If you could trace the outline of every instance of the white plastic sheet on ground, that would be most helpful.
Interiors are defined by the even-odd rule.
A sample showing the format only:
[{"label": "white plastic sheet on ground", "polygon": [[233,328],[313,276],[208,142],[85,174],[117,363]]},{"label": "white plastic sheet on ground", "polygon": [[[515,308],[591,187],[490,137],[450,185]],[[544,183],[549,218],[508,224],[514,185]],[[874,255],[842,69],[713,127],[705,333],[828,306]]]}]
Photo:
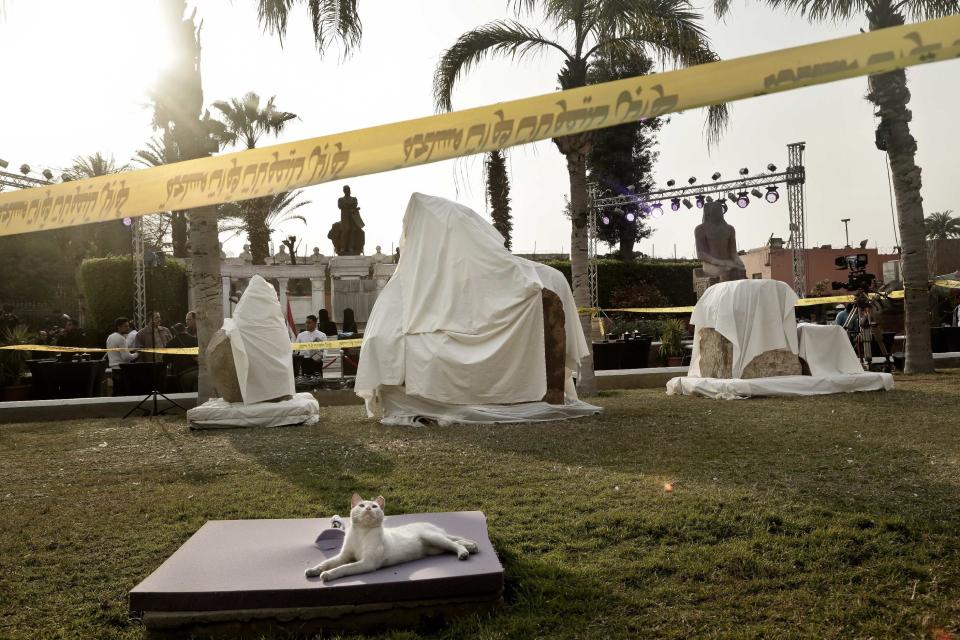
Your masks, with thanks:
[{"label": "white plastic sheet on ground", "polygon": [[290,399],[274,402],[264,402],[255,404],[229,403],[221,398],[212,399],[187,411],[187,419],[192,429],[210,429],[244,427],[271,427],[302,424],[308,425],[317,423],[319,419],[319,404],[311,393],[297,393]]},{"label": "white plastic sheet on ground", "polygon": [[259,275],[254,274],[234,310],[232,318],[225,319],[223,327],[229,338],[236,368],[237,376],[244,404],[248,405],[295,394],[295,385],[289,335],[280,306],[276,290]]},{"label": "white plastic sheet on ground", "polygon": [[718,283],[709,287],[698,301],[691,316],[690,323],[696,326],[692,355],[688,376],[700,376],[699,332],[704,328],[712,328],[732,343],[732,378],[739,378],[747,365],[757,356],[766,351],[781,349],[787,349],[796,354],[798,350],[796,325],[794,307],[797,297],[787,284],[776,280],[751,279]]},{"label": "white plastic sheet on ground", "polygon": [[837,374],[813,376],[788,376],[747,379],[726,379],[691,377],[675,377],[667,383],[667,395],[696,395],[714,399],[730,400],[761,396],[791,397],[867,391],[880,391],[893,389],[894,384],[892,375],[887,373],[871,372],[863,372],[856,374]]},{"label": "white plastic sheet on ground", "polygon": [[380,410],[381,388],[402,387],[406,395],[433,403],[430,419],[457,421],[456,414],[468,406],[540,403],[546,392],[542,299],[541,290],[545,287],[557,293],[563,303],[567,327],[567,401],[576,400],[571,379],[588,350],[568,285],[560,272],[511,255],[503,246],[503,238],[489,223],[467,207],[442,198],[413,193],[405,213],[401,241],[401,257],[393,275],[377,299],[366,327],[354,390],[365,400],[370,417]]}]

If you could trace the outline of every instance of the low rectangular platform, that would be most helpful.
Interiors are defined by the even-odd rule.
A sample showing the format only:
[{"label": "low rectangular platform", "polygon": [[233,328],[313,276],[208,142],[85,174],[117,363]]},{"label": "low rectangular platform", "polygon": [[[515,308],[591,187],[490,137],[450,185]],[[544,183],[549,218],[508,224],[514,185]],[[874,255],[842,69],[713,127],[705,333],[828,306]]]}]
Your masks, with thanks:
[{"label": "low rectangular platform", "polygon": [[[169,630],[184,626],[221,628],[226,634],[239,623],[257,622],[270,628],[363,628],[355,623],[379,620],[379,624],[405,624],[422,615],[445,615],[488,609],[501,601],[503,589],[503,569],[488,537],[483,512],[456,512],[386,516],[385,527],[428,521],[451,533],[476,540],[480,551],[462,562],[452,554],[434,556],[370,573],[325,582],[305,576],[303,571],[337,552],[320,550],[313,544],[319,532],[332,524],[329,519],[243,520],[207,522],[164,563],[129,593],[130,615],[141,618],[148,630]],[[350,620],[350,614],[363,611],[371,615],[364,621]]]}]

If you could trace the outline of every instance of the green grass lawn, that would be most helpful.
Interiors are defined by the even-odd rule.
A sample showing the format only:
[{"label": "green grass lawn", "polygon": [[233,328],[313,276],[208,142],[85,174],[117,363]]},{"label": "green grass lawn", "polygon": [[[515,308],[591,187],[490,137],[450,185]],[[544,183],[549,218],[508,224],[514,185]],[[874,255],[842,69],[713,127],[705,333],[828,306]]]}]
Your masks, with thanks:
[{"label": "green grass lawn", "polygon": [[794,400],[715,401],[665,396],[661,390],[619,392],[599,399],[604,415],[574,422],[512,426],[400,429],[365,420],[360,407],[325,408],[320,426],[190,433],[181,418],[81,421],[0,426],[0,638],[141,638],[142,627],[126,618],[126,595],[208,519],[311,517],[345,512],[351,492],[387,496],[387,513],[483,509],[507,575],[506,605],[492,615],[462,619],[447,628],[411,630],[383,637],[412,638],[951,638],[960,622],[960,370],[934,376],[898,378],[896,391]]}]

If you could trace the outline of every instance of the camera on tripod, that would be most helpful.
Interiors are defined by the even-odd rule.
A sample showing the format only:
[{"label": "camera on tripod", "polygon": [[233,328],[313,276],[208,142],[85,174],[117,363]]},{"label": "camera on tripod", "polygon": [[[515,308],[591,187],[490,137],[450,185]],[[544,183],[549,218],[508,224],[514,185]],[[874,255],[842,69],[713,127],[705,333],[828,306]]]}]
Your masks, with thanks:
[{"label": "camera on tripod", "polygon": [[835,263],[838,269],[849,271],[847,282],[832,281],[831,285],[833,290],[846,290],[851,291],[866,290],[870,290],[874,287],[876,276],[866,271],[868,260],[868,254],[862,253],[858,254],[845,256],[840,256],[835,259]]}]

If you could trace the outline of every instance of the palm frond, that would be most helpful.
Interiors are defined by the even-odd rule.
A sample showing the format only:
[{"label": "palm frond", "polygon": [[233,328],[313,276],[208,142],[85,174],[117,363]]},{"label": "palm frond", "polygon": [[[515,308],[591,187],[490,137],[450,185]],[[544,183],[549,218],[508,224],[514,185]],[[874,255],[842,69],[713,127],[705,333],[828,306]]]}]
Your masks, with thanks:
[{"label": "palm frond", "polygon": [[309,0],[308,4],[315,43],[318,52],[322,55],[331,42],[339,41],[342,45],[344,56],[348,56],[359,46],[362,36],[362,23],[358,13],[356,0]]},{"label": "palm frond", "polygon": [[282,46],[286,32],[289,13],[293,6],[295,0],[259,0],[258,5],[258,20],[262,28],[269,32],[277,34]]},{"label": "palm frond", "polygon": [[461,35],[454,45],[443,53],[434,75],[434,98],[437,111],[447,111],[452,109],[452,91],[457,80],[474,66],[491,54],[505,55],[517,60],[530,52],[546,47],[557,49],[567,58],[571,58],[571,54],[560,45],[544,37],[540,32],[513,21],[500,20],[492,22]]},{"label": "palm frond", "polygon": [[957,0],[902,0],[894,6],[894,11],[903,11],[908,20],[912,22],[931,20],[951,15],[960,14],[960,2]]}]

